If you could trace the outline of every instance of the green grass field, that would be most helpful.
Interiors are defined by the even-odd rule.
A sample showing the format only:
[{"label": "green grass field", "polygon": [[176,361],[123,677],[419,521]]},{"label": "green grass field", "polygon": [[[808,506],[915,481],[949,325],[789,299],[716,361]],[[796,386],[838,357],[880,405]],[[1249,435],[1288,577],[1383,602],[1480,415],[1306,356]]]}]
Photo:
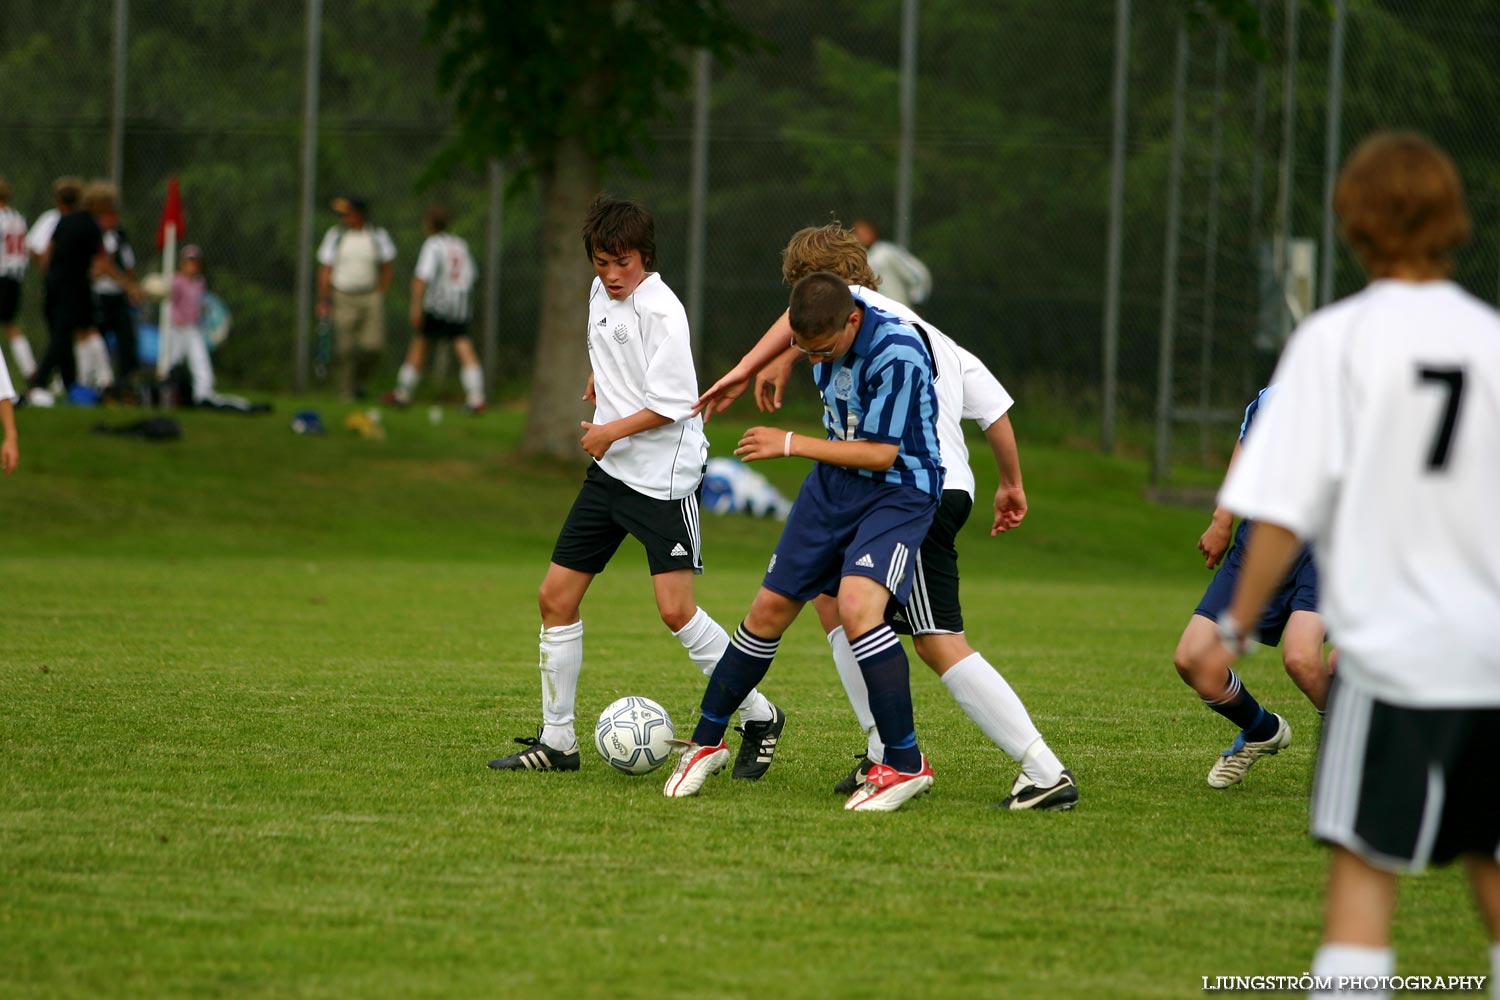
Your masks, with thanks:
[{"label": "green grass field", "polygon": [[[387,414],[384,443],[341,433],[342,409],[324,405],[329,436],[301,439],[287,429],[292,401],[267,418],[182,413],[183,441],[160,445],[86,433],[96,421],[134,419],[130,411],[23,411],[21,472],[0,484],[5,533],[0,672],[0,997],[924,998],[1200,995],[1203,975],[1303,973],[1318,939],[1324,854],[1304,832],[1316,717],[1266,650],[1246,662],[1246,683],[1294,725],[1295,745],[1225,793],[1204,785],[1208,764],[1232,734],[1174,675],[1170,651],[1207,578],[1193,549],[1205,512],[1145,504],[1141,462],[1028,444],[1023,408],[1017,414],[1032,513],[1017,533],[991,541],[975,516],[965,539],[965,606],[971,640],[1004,672],[1080,783],[1083,802],[1072,814],[1011,815],[994,810],[1017,768],[977,732],[925,667],[912,672],[919,734],[939,776],[933,793],[893,815],[846,814],[831,789],[862,745],[812,615],[794,625],[763,688],[790,716],[775,767],[759,784],[713,778],[698,799],[664,800],[662,772],[636,779],[610,772],[587,747],[579,774],[497,774],[483,764],[539,721],[535,591],[580,471],[518,460],[519,413],[429,423],[424,410]],[[640,549],[627,547],[588,596],[579,725],[622,694],[656,697],[690,731],[704,682],[656,617]],[[1485,974],[1485,941],[1457,872],[1406,882],[1396,926],[1401,973]],[[774,523],[706,517],[701,604],[731,630],[748,606],[778,530]],[[751,410],[709,425],[715,454],[728,453]],[[779,461],[765,469],[790,493],[806,465]]]}]

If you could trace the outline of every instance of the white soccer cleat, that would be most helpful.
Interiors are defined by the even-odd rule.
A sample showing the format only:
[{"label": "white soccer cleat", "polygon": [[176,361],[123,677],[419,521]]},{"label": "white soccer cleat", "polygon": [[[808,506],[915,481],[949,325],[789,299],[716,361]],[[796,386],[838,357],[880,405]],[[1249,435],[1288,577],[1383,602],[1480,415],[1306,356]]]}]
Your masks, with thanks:
[{"label": "white soccer cleat", "polygon": [[1222,753],[1209,772],[1207,782],[1209,786],[1218,789],[1227,788],[1242,781],[1251,766],[1262,757],[1274,755],[1291,744],[1292,738],[1291,728],[1284,718],[1278,716],[1278,727],[1274,735],[1268,740],[1259,742],[1246,742],[1243,729],[1236,737],[1231,746]]},{"label": "white soccer cleat", "polygon": [[859,786],[846,802],[844,808],[853,811],[895,811],[911,799],[930,790],[934,782],[933,772],[924,754],[921,769],[914,773],[903,773],[883,763],[872,766]]},{"label": "white soccer cleat", "polygon": [[722,741],[716,746],[700,746],[691,742],[681,742],[681,751],[676,765],[664,788],[664,797],[682,797],[696,795],[709,776],[723,769],[730,759],[730,753],[726,743]]}]

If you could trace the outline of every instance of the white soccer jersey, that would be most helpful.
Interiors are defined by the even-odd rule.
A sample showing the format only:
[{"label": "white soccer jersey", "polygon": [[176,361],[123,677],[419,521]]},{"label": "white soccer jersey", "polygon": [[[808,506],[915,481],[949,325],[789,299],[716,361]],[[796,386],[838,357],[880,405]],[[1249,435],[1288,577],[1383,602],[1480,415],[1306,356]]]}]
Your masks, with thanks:
[{"label": "white soccer jersey", "polygon": [[1500,315],[1450,282],[1376,281],[1361,293],[1311,315],[1291,338],[1274,376],[1278,395],[1253,423],[1219,500],[1237,514],[1288,528],[1313,543],[1320,574],[1320,609],[1340,650],[1339,676],[1385,701],[1411,707],[1500,706],[1500,534],[1493,525],[1500,478]]},{"label": "white soccer jersey", "polygon": [[383,228],[367,226],[357,230],[336,225],[328,230],[319,248],[317,256],[319,263],[331,267],[331,284],[334,289],[351,294],[361,294],[376,290],[379,286],[381,265],[394,260],[397,254],[394,243]]},{"label": "white soccer jersey", "polygon": [[701,418],[690,413],[699,395],[686,315],[680,302],[657,273],[651,273],[623,301],[612,300],[597,277],[590,289],[588,339],[596,400],[594,423],[607,423],[646,408],[675,422],[616,441],[598,464],[607,473],[645,496],[666,500],[680,499],[696,492],[708,451]]},{"label": "white soccer jersey", "polygon": [[472,316],[472,289],[476,279],[476,267],[465,239],[449,233],[438,233],[428,237],[420,248],[414,276],[424,282],[423,311],[444,320],[457,323],[467,322]]},{"label": "white soccer jersey", "polygon": [[45,211],[34,220],[26,236],[26,247],[34,255],[39,257],[45,253],[50,245],[54,231],[61,217],[60,211],[54,208]]},{"label": "white soccer jersey", "polygon": [[7,206],[0,209],[0,277],[8,277],[20,281],[24,276],[29,259],[26,241],[28,228],[24,217],[13,207]]},{"label": "white soccer jersey", "polygon": [[934,362],[934,386],[938,401],[938,438],[944,475],[943,490],[961,490],[974,497],[976,485],[962,426],[963,419],[975,419],[983,430],[1006,414],[1013,404],[1013,399],[999,382],[977,358],[907,306],[876,291],[860,286],[850,286],[851,291],[861,302],[892,314],[909,324],[919,324],[928,334]]}]

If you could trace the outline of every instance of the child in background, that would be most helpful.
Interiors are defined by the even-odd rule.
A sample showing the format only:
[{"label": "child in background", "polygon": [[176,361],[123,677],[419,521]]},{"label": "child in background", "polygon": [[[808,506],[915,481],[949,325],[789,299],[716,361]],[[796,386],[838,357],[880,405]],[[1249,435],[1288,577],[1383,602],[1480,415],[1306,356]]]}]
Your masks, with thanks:
[{"label": "child in background", "polygon": [[3,439],[0,439],[0,471],[7,475],[13,473],[17,466],[19,457],[17,432],[14,416],[14,401],[18,398],[11,380],[5,358],[0,354],[0,431],[3,431]]}]

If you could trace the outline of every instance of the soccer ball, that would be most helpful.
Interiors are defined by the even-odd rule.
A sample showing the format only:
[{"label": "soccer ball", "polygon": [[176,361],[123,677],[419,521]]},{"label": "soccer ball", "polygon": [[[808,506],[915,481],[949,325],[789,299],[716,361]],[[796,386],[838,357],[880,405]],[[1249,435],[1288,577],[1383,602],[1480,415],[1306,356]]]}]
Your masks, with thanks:
[{"label": "soccer ball", "polygon": [[668,759],[671,749],[669,741],[674,735],[673,724],[664,707],[649,698],[632,695],[613,702],[601,714],[595,729],[595,744],[599,753],[610,766],[623,773],[639,775],[653,771]]}]

